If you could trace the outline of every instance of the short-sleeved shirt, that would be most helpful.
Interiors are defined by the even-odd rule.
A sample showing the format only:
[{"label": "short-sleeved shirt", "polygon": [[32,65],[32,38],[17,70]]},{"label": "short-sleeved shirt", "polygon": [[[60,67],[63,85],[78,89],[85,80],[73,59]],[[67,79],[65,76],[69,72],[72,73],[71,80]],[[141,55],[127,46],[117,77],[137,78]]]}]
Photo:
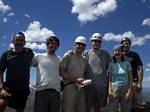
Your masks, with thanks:
[{"label": "short-sleeved shirt", "polygon": [[[64,57],[61,62],[60,64],[60,68],[66,69],[65,70],[65,72],[74,77],[87,77],[85,76],[89,74],[90,76],[91,74],[90,69],[91,71],[90,64],[89,66],[88,62],[85,57],[81,56],[78,56],[74,54],[70,57],[71,56],[68,56]],[[65,83],[70,82],[65,80],[64,80]]]},{"label": "short-sleeved shirt", "polygon": [[24,52],[18,53],[14,52],[13,49],[10,49],[4,52],[1,57],[0,60],[0,69],[3,73],[6,69],[6,78],[5,85],[13,88],[18,89],[24,90],[29,89],[29,81],[30,67],[32,60],[34,54],[33,54],[32,50],[28,48],[24,48],[23,51]]},{"label": "short-sleeved shirt", "polygon": [[143,64],[141,59],[138,53],[132,51],[131,50],[128,54],[124,55],[125,60],[130,62],[131,64],[132,69],[133,81],[138,81],[138,68],[139,64],[141,67]]},{"label": "short-sleeved shirt", "polygon": [[40,54],[35,54],[33,61],[33,65],[37,67],[37,74],[36,87],[37,91],[39,90],[50,89],[54,89],[58,91],[60,90],[60,83],[59,68],[61,58],[60,57],[55,55],[51,55],[47,53],[38,53]]},{"label": "short-sleeved shirt", "polygon": [[125,61],[121,62],[115,62],[117,63],[111,62],[108,67],[108,72],[110,72],[112,76],[112,84],[115,85],[127,85],[129,81],[129,73],[131,70],[131,66],[129,62],[128,61]]},{"label": "short-sleeved shirt", "polygon": [[98,54],[95,54],[92,49],[85,51],[84,56],[87,57],[89,63],[92,69],[93,73],[92,80],[93,78],[92,82],[93,80],[93,84],[101,86],[107,86],[108,82],[107,72],[108,66],[108,65],[111,61],[111,57],[109,53],[106,51],[101,49]]}]

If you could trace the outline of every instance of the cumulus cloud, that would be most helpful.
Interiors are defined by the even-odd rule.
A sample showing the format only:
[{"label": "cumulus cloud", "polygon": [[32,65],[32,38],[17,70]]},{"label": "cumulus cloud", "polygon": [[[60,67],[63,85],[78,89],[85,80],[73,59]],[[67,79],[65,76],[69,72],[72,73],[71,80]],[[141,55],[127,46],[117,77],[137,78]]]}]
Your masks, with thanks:
[{"label": "cumulus cloud", "polygon": [[4,17],[3,20],[4,23],[8,22],[8,18]]},{"label": "cumulus cloud", "polygon": [[150,72],[150,63],[148,63],[145,68],[146,73],[147,72]]},{"label": "cumulus cloud", "polygon": [[26,31],[24,32],[26,36],[26,41],[31,42],[45,42],[46,39],[50,36],[55,35],[54,32],[45,27],[42,28],[40,22],[38,21],[32,21],[34,22],[30,23]]},{"label": "cumulus cloud", "polygon": [[147,35],[143,36],[138,37],[140,36],[136,36],[131,32],[133,31],[128,31],[122,34],[107,33],[104,35],[103,39],[106,41],[119,41],[120,42],[123,36],[124,37],[129,37],[130,38],[132,42],[132,46],[138,45],[139,46],[145,45],[143,44],[147,41],[145,40],[150,40],[150,34],[145,34]]},{"label": "cumulus cloud", "polygon": [[117,6],[117,0],[102,0],[104,1],[100,0],[71,0],[73,4],[72,11],[73,15],[74,13],[77,14],[78,14],[78,19],[81,23],[85,23],[89,21],[93,21],[97,19],[99,18],[97,17],[101,17],[106,15],[107,14],[112,12],[116,10]]},{"label": "cumulus cloud", "polygon": [[7,14],[9,15],[7,16],[14,16],[16,14],[12,12],[11,12]]},{"label": "cumulus cloud", "polygon": [[46,50],[46,48],[47,48],[45,43],[38,44],[36,43],[28,43],[30,42],[26,43],[26,45],[24,46],[31,48],[31,49],[42,50]]},{"label": "cumulus cloud", "polygon": [[[26,42],[27,40],[25,47],[28,47],[32,49],[41,50],[46,50],[46,44],[44,43],[46,39],[50,36],[56,35],[54,33],[54,32],[45,27],[42,27],[39,21],[33,21],[33,22],[28,25],[30,26],[28,26],[26,31],[24,32],[26,37]],[[11,45],[9,47],[13,48],[14,47],[13,44],[9,44]]]},{"label": "cumulus cloud", "polygon": [[[54,32],[45,27],[42,27],[39,21],[33,21],[33,22],[28,25],[30,26],[28,26],[26,31],[24,31],[26,37],[26,41],[27,41],[25,46],[31,48],[31,49],[42,50],[46,50],[46,46],[44,42],[45,42],[46,39],[50,36],[55,35]],[[10,44],[10,46],[8,46],[13,48],[14,47],[13,44]]]},{"label": "cumulus cloud", "polygon": [[0,0],[0,12],[5,13],[10,11],[11,9],[11,7],[7,5],[4,4],[2,0]]},{"label": "cumulus cloud", "polygon": [[2,17],[2,22],[6,23],[6,21],[7,23],[9,19],[7,18],[14,15],[16,15],[12,12],[12,8],[8,5],[4,4],[5,3],[1,0],[0,1],[0,15],[2,15],[3,19]]},{"label": "cumulus cloud", "polygon": [[29,19],[30,17],[30,15],[29,14],[25,14],[24,16]]},{"label": "cumulus cloud", "polygon": [[147,18],[143,20],[142,25],[146,25],[150,26],[150,18]]}]

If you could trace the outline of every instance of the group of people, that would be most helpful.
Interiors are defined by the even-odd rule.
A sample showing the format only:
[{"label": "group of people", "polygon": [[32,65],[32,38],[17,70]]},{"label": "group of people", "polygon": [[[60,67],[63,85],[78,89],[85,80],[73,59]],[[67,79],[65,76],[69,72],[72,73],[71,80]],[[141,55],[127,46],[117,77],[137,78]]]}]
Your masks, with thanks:
[{"label": "group of people", "polygon": [[[119,108],[123,112],[136,112],[140,105],[141,101],[141,97],[142,83],[143,73],[142,62],[140,57],[137,52],[130,51],[131,44],[131,40],[127,37],[123,37],[119,45],[114,46],[112,56],[105,50],[101,50],[102,36],[100,33],[94,33],[90,39],[92,43],[92,48],[89,50],[85,50],[87,42],[86,38],[82,36],[79,36],[75,39],[74,50],[70,50],[66,52],[63,58],[56,55],[56,52],[60,45],[59,38],[55,36],[48,37],[46,41],[47,51],[46,53],[38,53],[34,54],[32,50],[29,48],[24,47],[25,43],[25,36],[23,32],[18,32],[13,35],[12,40],[14,47],[6,51],[1,55],[0,60],[0,112],[3,112],[7,106],[14,108],[18,112],[22,112],[24,111],[27,99],[30,92],[29,90],[30,68],[32,66],[37,68],[36,84],[36,89],[34,105],[34,112],[97,112],[101,112],[107,105],[109,112],[118,112]],[[63,86],[62,95],[62,99],[60,94],[61,84],[62,81]],[[4,73],[6,70],[6,78],[4,81]],[[90,83],[86,83],[88,79]]]}]

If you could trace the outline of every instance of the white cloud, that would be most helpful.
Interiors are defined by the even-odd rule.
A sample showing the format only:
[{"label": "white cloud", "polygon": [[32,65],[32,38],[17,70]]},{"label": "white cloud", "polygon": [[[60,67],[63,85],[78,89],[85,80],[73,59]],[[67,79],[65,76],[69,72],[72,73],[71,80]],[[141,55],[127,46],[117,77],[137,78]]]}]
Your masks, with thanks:
[{"label": "white cloud", "polygon": [[10,11],[11,9],[11,7],[7,5],[4,4],[2,0],[0,0],[0,12],[5,13]]},{"label": "white cloud", "polygon": [[29,19],[30,17],[30,15],[29,14],[25,14],[24,16]]},{"label": "white cloud", "polygon": [[[28,42],[25,44],[25,48],[26,47],[37,50],[46,50],[46,48],[47,48],[45,43],[37,44],[39,43],[32,43]],[[11,48],[14,48],[14,45],[12,43],[8,46]]]},{"label": "white cloud", "polygon": [[39,21],[32,21],[34,22],[30,23],[26,31],[24,32],[26,36],[26,41],[31,42],[45,42],[45,41],[49,36],[54,35],[54,32],[45,27],[41,28],[41,25]]},{"label": "white cloud", "polygon": [[129,37],[130,38],[132,42],[132,46],[139,45],[137,46],[145,45],[143,44],[147,41],[145,40],[150,40],[150,34],[146,34],[145,36],[139,37],[137,35],[137,37],[131,32],[133,31],[128,31],[122,34],[107,33],[104,35],[103,39],[106,41],[119,41],[120,42],[123,36],[124,37]]},{"label": "white cloud", "polygon": [[96,0],[71,0],[73,4],[72,11],[72,13],[77,13],[78,15],[78,19],[81,23],[85,23],[89,21],[93,21],[97,19],[99,18],[97,17],[101,17],[104,16],[109,13],[115,11],[117,7],[117,0],[102,0],[104,1]]},{"label": "white cloud", "polygon": [[14,16],[16,14],[12,12],[11,12],[7,14],[9,15],[7,16]]},{"label": "white cloud", "polygon": [[[34,22],[30,23],[26,31],[24,32],[26,37],[26,42],[27,40],[25,47],[28,47],[32,49],[41,50],[46,50],[46,48],[47,48],[45,43],[44,43],[49,36],[55,35],[54,32],[45,27],[42,28],[40,22],[38,21],[32,21]],[[11,45],[9,46],[13,48],[13,44],[9,44]]]},{"label": "white cloud", "polygon": [[26,43],[26,45],[25,46],[30,48],[33,49],[42,50],[46,50],[46,48],[47,48],[45,43],[38,44],[36,43]]},{"label": "white cloud", "polygon": [[142,25],[146,25],[150,26],[150,18],[147,18],[143,20]]},{"label": "white cloud", "polygon": [[8,22],[8,18],[4,17],[3,20],[4,23]]},{"label": "white cloud", "polygon": [[150,72],[150,63],[148,63],[145,68],[146,73],[147,72]]}]

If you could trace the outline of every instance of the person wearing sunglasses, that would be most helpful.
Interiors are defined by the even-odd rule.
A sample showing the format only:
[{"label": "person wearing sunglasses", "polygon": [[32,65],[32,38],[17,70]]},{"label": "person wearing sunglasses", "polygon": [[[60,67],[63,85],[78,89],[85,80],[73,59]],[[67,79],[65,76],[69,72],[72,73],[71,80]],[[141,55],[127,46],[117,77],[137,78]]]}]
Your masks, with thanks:
[{"label": "person wearing sunglasses", "polygon": [[[24,47],[25,43],[25,36],[23,32],[16,32],[12,37],[12,42],[14,46],[14,47],[8,50],[7,50],[1,55],[0,60],[0,112],[3,112],[7,106],[8,106],[16,110],[16,112],[23,112],[25,107],[28,96],[30,92],[29,89],[29,81],[30,75],[29,77],[30,71],[30,67],[34,54],[31,49]],[[4,73],[6,70],[6,78],[4,81]]]},{"label": "person wearing sunglasses", "polygon": [[78,36],[75,40],[75,49],[72,54],[73,55],[65,55],[60,64],[60,76],[62,76],[65,86],[63,90],[63,98],[62,111],[65,112],[85,112],[85,101],[84,88],[85,87],[81,86],[85,84],[83,83],[92,73],[92,71],[88,62],[84,56],[82,54],[84,51],[86,47],[86,38],[82,36]]},{"label": "person wearing sunglasses", "polygon": [[85,51],[83,55],[87,58],[90,65],[92,69],[93,73],[92,77],[91,75],[92,83],[93,84],[86,86],[86,93],[85,91],[86,99],[86,112],[91,112],[93,109],[93,112],[102,112],[100,111],[106,109],[107,98],[108,90],[108,83],[107,70],[109,62],[111,62],[111,57],[109,53],[105,50],[101,49],[102,42],[102,38],[103,36],[99,33],[95,33],[91,36],[90,40],[92,44],[92,48],[88,50]]},{"label": "person wearing sunglasses", "polygon": [[131,45],[132,43],[131,44],[131,39],[128,37],[123,37],[121,40],[120,44],[123,46],[123,54],[125,58],[125,60],[129,61],[131,64],[132,69],[133,81],[133,91],[132,112],[138,112],[140,110],[142,101],[142,90],[143,86],[142,88],[143,74],[144,76],[143,71],[143,64],[142,60],[140,56],[137,52],[133,51],[130,50]]}]

